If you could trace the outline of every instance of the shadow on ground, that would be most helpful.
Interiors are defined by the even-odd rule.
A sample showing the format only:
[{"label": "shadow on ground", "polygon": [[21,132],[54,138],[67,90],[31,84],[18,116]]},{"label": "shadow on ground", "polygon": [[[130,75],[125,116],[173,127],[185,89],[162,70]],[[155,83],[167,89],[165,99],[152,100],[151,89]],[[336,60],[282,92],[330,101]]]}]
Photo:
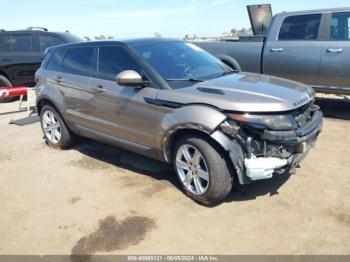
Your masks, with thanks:
[{"label": "shadow on ground", "polygon": [[346,120],[350,120],[350,99],[348,98],[339,99],[325,98],[317,98],[316,100],[316,104],[320,106],[323,113],[325,117]]},{"label": "shadow on ground", "polygon": [[[72,148],[87,156],[117,167],[125,169],[137,174],[147,176],[159,181],[168,181],[179,190],[184,191],[177,180],[176,175],[171,166],[155,160],[147,158],[137,154],[84,138],[81,138],[77,145]],[[268,180],[256,182],[251,184],[242,186],[237,181],[231,194],[226,200],[226,202],[251,200],[263,195],[268,195],[273,196],[278,194],[278,189],[289,179],[290,175],[281,175]]]},{"label": "shadow on ground", "polygon": [[115,147],[105,144],[94,141],[84,138],[80,138],[79,142],[72,148],[87,156],[117,167],[129,170],[129,171],[150,177],[160,181],[164,180],[168,181],[174,185],[174,186],[179,187],[177,179],[171,166],[155,160]]}]

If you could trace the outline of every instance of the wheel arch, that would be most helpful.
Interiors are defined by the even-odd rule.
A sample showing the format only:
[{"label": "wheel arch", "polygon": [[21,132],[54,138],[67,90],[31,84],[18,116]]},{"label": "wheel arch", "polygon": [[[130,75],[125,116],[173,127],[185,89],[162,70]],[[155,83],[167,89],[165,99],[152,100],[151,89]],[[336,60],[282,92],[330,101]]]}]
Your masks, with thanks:
[{"label": "wheel arch", "polygon": [[1,76],[5,77],[12,85],[11,79],[10,81],[8,74],[7,76],[7,73],[2,70],[0,70],[0,76]]},{"label": "wheel arch", "polygon": [[233,69],[238,71],[239,72],[243,71],[242,70],[241,66],[240,65],[237,60],[232,57],[227,55],[222,55],[223,54],[215,56],[219,59],[224,63],[229,66]]},{"label": "wheel arch", "polygon": [[214,108],[208,106],[202,105],[188,105],[177,109],[167,114],[162,118],[162,122],[158,129],[158,135],[156,139],[156,143],[157,147],[161,149],[163,155],[161,158],[167,162],[171,162],[171,158],[169,152],[172,148],[171,146],[178,136],[180,135],[189,133],[201,135],[209,137],[227,117],[227,116],[218,110]]},{"label": "wheel arch", "polygon": [[221,139],[216,136],[212,136],[212,134],[196,129],[186,128],[184,129],[180,129],[173,133],[169,138],[165,146],[164,151],[164,156],[167,160],[167,163],[173,163],[174,156],[175,152],[175,147],[178,140],[185,136],[193,136],[201,138],[206,141],[215,149],[220,153],[227,164],[229,170],[232,178],[237,177],[240,179],[240,174],[236,173],[237,168],[235,167],[229,152],[226,147],[224,143],[222,143]]},{"label": "wheel arch", "polygon": [[[185,128],[180,128],[170,134],[164,143],[164,149],[163,147],[164,156],[165,160],[169,163],[172,163],[174,155],[175,151],[174,153],[175,146],[177,142],[181,138],[185,136],[193,135],[191,136],[201,137],[206,141],[207,141],[211,144],[216,148],[221,150],[225,156],[226,160],[229,160],[229,154],[218,140],[216,140],[214,136],[213,138],[210,133],[205,130],[200,128],[191,127],[187,127]],[[232,161],[227,161],[230,162]]]},{"label": "wheel arch", "polygon": [[58,109],[58,108],[53,101],[52,101],[48,98],[46,97],[44,97],[42,98],[38,100],[37,99],[36,106],[38,115],[40,116],[42,108],[46,105],[50,105],[51,106],[62,116],[61,112]]}]

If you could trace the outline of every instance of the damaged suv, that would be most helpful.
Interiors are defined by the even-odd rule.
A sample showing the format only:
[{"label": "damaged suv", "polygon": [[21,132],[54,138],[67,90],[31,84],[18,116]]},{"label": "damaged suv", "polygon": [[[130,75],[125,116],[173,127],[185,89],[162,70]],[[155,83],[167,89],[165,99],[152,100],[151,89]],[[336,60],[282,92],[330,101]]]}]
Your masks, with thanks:
[{"label": "damaged suv", "polygon": [[219,60],[191,43],[168,39],[139,39],[120,41],[105,41],[71,44],[50,48],[41,67],[36,73],[37,89],[37,109],[40,116],[43,133],[48,143],[60,147],[66,147],[72,144],[75,136],[82,136],[124,148],[167,163],[172,163],[181,184],[189,196],[204,204],[212,204],[223,200],[231,191],[235,175],[241,184],[247,184],[253,181],[270,178],[274,175],[292,173],[313,146],[322,127],[322,114],[318,106],[314,105],[314,92],[312,88],[300,83],[270,76],[235,71]]}]

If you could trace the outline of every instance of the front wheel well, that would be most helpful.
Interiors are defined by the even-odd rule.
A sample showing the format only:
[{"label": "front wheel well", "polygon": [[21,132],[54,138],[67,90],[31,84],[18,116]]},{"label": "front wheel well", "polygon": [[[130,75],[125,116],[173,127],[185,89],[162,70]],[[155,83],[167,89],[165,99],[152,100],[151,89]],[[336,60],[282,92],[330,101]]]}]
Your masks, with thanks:
[{"label": "front wheel well", "polygon": [[195,129],[180,129],[176,131],[167,139],[167,140],[164,146],[164,152],[166,159],[169,163],[173,163],[174,152],[176,143],[181,137],[190,135],[203,138],[203,139],[209,143],[217,150],[221,152],[222,152],[224,158],[231,164],[228,165],[232,165],[232,162],[228,160],[230,160],[229,153],[214,139],[207,133],[206,132]]}]

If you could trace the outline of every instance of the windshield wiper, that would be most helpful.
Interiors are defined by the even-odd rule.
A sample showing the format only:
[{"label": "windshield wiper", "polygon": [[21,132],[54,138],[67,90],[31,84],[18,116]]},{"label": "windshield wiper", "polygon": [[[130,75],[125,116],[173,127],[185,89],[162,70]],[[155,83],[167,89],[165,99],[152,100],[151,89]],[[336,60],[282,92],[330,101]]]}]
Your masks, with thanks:
[{"label": "windshield wiper", "polygon": [[169,78],[170,79],[166,79],[166,81],[173,82],[177,81],[190,82],[203,82],[204,80],[197,79],[193,78]]}]

